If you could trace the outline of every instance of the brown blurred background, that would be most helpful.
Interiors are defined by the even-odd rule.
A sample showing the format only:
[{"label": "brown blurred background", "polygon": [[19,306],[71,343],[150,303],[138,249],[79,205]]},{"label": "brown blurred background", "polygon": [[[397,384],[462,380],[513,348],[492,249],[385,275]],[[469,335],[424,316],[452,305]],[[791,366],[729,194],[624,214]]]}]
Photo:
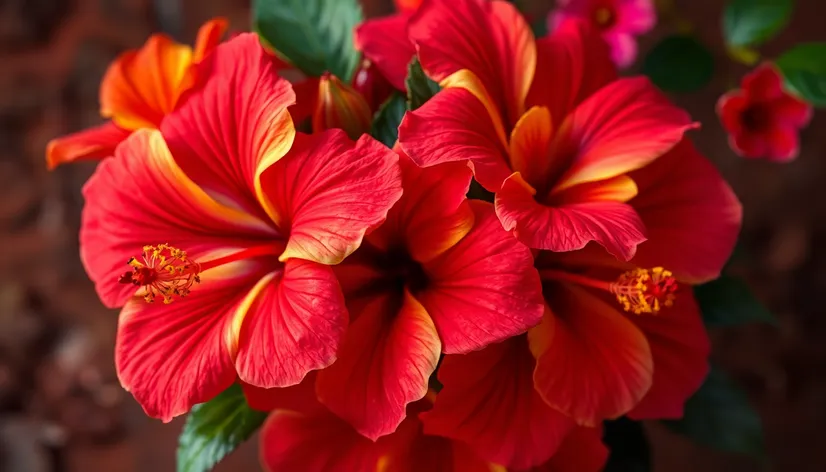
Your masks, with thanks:
[{"label": "brown blurred background", "polygon": [[[199,25],[214,15],[228,16],[235,31],[248,29],[249,1],[229,0],[0,0],[0,472],[85,471],[172,472],[180,420],[166,425],[145,417],[137,404],[119,386],[112,366],[116,313],[102,308],[79,263],[77,241],[82,185],[94,169],[93,165],[65,166],[50,174],[44,166],[44,147],[50,138],[99,123],[97,95],[99,81],[109,62],[123,49],[139,46],[151,32],[161,30],[190,43]],[[744,203],[743,257],[732,269],[746,279],[779,319],[779,326],[744,326],[713,333],[716,358],[743,387],[764,419],[770,464],[775,471],[826,472],[826,320],[820,295],[826,295],[826,112],[819,112],[803,136],[803,153],[795,163],[781,165],[741,160],[731,152],[714,113],[715,100],[747,70],[724,58],[719,22],[722,0],[673,0],[680,16],[694,24],[696,33],[713,48],[717,62],[716,80],[701,92],[674,98],[705,125],[694,137],[701,149],[719,165]],[[765,470],[753,460],[697,447],[653,424],[650,429],[657,472],[741,472]],[[791,27],[765,48],[768,58],[797,41],[825,40],[823,0],[798,0]],[[223,471],[258,470],[255,441],[249,442],[218,468]],[[642,40],[642,53],[673,27],[663,20],[656,31]],[[374,15],[389,11],[389,0],[365,0],[366,13]],[[537,18],[553,4],[553,0],[535,0]]]}]

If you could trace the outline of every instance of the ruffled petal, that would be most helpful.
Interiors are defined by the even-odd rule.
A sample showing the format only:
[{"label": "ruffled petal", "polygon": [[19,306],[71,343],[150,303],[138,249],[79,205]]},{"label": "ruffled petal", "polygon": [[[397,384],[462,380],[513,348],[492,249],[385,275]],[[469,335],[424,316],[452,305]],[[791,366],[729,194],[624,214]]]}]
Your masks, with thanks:
[{"label": "ruffled petal", "polygon": [[609,453],[607,447],[601,442],[602,428],[576,427],[567,435],[555,454],[548,462],[537,467],[522,472],[597,472],[602,471],[607,461]]},{"label": "ruffled petal", "polygon": [[630,319],[644,332],[650,346],[654,365],[654,373],[651,389],[628,415],[634,419],[677,419],[683,417],[683,410],[686,400],[698,390],[709,371],[708,359],[711,347],[699,310],[689,287],[678,294],[674,306],[666,308],[656,316],[634,317]]},{"label": "ruffled petal", "polygon": [[402,91],[406,90],[405,82],[409,65],[416,52],[415,47],[408,37],[407,32],[407,27],[410,16],[406,14],[397,14],[386,17],[366,20],[356,28],[354,41],[356,49],[362,52],[366,58],[370,60],[395,88]]},{"label": "ruffled petal", "polygon": [[290,237],[281,259],[300,258],[330,265],[337,264],[358,248],[367,230],[383,222],[389,210],[402,194],[398,155],[367,135],[353,143],[342,130],[330,130],[324,133],[312,135],[298,134],[289,154],[264,172],[261,181],[277,225]]},{"label": "ruffled petal", "polygon": [[197,63],[201,61],[219,45],[229,26],[227,18],[216,18],[207,22],[199,29],[195,44],[193,55],[193,62]]},{"label": "ruffled petal", "polygon": [[693,283],[701,283],[716,278],[731,254],[738,236],[742,219],[742,208],[735,194],[712,164],[697,152],[690,140],[685,140],[672,151],[648,166],[630,175],[639,188],[639,195],[629,202],[641,217],[647,231],[648,240],[640,245],[632,263],[641,267],[664,267],[671,271],[681,280]]},{"label": "ruffled petal", "polygon": [[157,34],[150,37],[141,49],[124,53],[112,63],[103,78],[100,89],[101,116],[112,119],[118,126],[131,131],[142,128],[157,128],[165,116],[174,110],[181,95],[191,83],[192,49],[185,45],[179,44],[163,34]]},{"label": "ruffled petal", "polygon": [[402,197],[390,211],[387,220],[367,237],[372,245],[385,251],[405,247],[412,260],[420,262],[427,262],[453,246],[472,229],[474,221],[474,214],[466,198],[472,176],[471,171],[466,165],[458,162],[448,163],[428,168],[420,168],[403,155],[400,160],[404,192]]},{"label": "ruffled petal", "polygon": [[214,200],[184,175],[173,159],[158,130],[139,130],[118,147],[114,158],[104,160],[85,186],[83,192],[86,202],[83,212],[80,239],[81,259],[103,303],[109,307],[121,306],[135,291],[135,286],[118,283],[118,276],[128,270],[127,260],[140,254],[144,245],[168,244],[187,252],[191,259],[197,260],[209,253],[242,249],[254,244],[262,238],[273,237],[274,231],[267,223]]},{"label": "ruffled petal", "polygon": [[[638,245],[646,240],[645,227],[642,220],[632,206],[617,201],[597,200],[568,203],[553,207],[536,202],[533,189],[521,178],[520,174],[516,173],[507,179],[495,198],[496,212],[505,230],[512,231],[517,239],[532,248],[561,252],[581,249],[593,240],[605,247],[610,254],[628,261],[634,256]],[[627,196],[627,185],[621,185],[612,196]],[[580,197],[595,196],[595,188],[576,195]]]},{"label": "ruffled petal", "polygon": [[616,308],[586,290],[576,287],[558,284],[551,293],[545,293],[551,308],[539,326],[531,330],[528,335],[530,347],[537,361],[534,379],[537,390],[548,404],[566,414],[582,425],[593,426],[606,419],[616,418],[630,411],[648,392],[652,384],[653,368],[652,353],[643,333]]},{"label": "ruffled petal", "polygon": [[117,145],[128,137],[131,132],[119,127],[110,121],[103,125],[87,129],[51,140],[47,145],[46,156],[47,165],[50,170],[62,164],[83,160],[99,160],[113,155]]},{"label": "ruffled petal", "polygon": [[429,279],[427,288],[416,295],[433,319],[443,344],[443,351],[448,354],[470,352],[521,333],[538,323],[542,316],[541,285],[536,271],[533,267],[533,257],[529,249],[516,241],[503,229],[497,220],[491,204],[474,200],[470,202],[475,214],[475,224],[470,233],[456,245],[436,258],[423,265]]},{"label": "ruffled petal", "polygon": [[561,126],[554,158],[570,162],[570,166],[554,187],[552,194],[558,194],[566,189],[582,183],[602,180],[626,173],[647,165],[679,143],[686,131],[695,127],[687,113],[671,104],[646,78],[620,79],[603,88],[580,105]]},{"label": "ruffled petal", "polygon": [[261,275],[261,265],[242,262],[206,271],[202,275],[202,283],[195,288],[189,297],[175,300],[172,304],[148,303],[140,296],[133,297],[125,305],[120,315],[115,354],[115,362],[121,384],[141,404],[148,415],[169,422],[173,417],[186,413],[193,405],[208,401],[231,385],[236,380],[236,372],[232,362],[232,354],[226,334],[232,321],[232,317],[247,292]]},{"label": "ruffled petal", "polygon": [[419,58],[426,72],[435,80],[439,82],[460,70],[467,69],[481,79],[485,90],[490,94],[497,108],[510,124],[514,124],[524,111],[524,102],[533,79],[536,65],[536,44],[530,27],[514,5],[504,1],[460,0],[434,0],[423,4],[412,18],[409,25],[409,36],[417,46]]},{"label": "ruffled petal", "polygon": [[439,379],[443,386],[432,410],[421,415],[426,433],[455,439],[469,444],[481,457],[517,470],[527,469],[544,463],[554,454],[566,436],[575,426],[573,421],[544,403],[533,386],[533,371],[536,363],[528,347],[526,337],[519,336],[466,355],[446,356],[440,367]]},{"label": "ruffled petal", "polygon": [[259,447],[262,465],[268,472],[289,471],[315,472],[366,471],[376,470],[380,451],[373,442],[357,433],[349,424],[327,411],[305,414],[287,410],[277,410],[270,415],[261,430]]},{"label": "ruffled petal", "polygon": [[407,404],[422,399],[428,391],[428,381],[439,360],[441,344],[433,322],[421,304],[410,293],[405,293],[401,301],[391,296],[379,297],[359,313],[352,314],[356,318],[349,328],[337,362],[319,374],[318,383],[319,400],[340,417],[346,420],[361,434],[373,440],[395,431],[404,418]]},{"label": "ruffled petal", "polygon": [[537,64],[535,78],[527,100],[529,106],[544,106],[550,109],[554,121],[558,126],[574,108],[601,88],[617,79],[617,73],[610,57],[608,48],[597,30],[586,21],[565,21],[551,35],[537,40]]},{"label": "ruffled petal", "polygon": [[265,388],[284,387],[299,384],[309,372],[326,367],[334,362],[348,323],[348,315],[341,290],[331,268],[312,262],[300,260],[288,260],[284,266],[282,273],[275,272],[260,280],[245,299],[243,310],[239,310],[233,321],[232,331],[228,333],[229,340],[237,344],[236,369],[241,380],[252,385]]},{"label": "ruffled petal", "polygon": [[419,166],[427,167],[448,162],[470,162],[477,180],[489,191],[497,191],[504,180],[511,172],[508,165],[508,153],[502,127],[494,122],[485,104],[466,88],[457,87],[444,89],[418,109],[406,114],[399,127],[399,143],[404,152]]},{"label": "ruffled petal", "polygon": [[263,197],[258,178],[261,172],[286,154],[290,148],[295,132],[287,107],[295,103],[295,95],[289,83],[278,76],[277,69],[272,56],[265,51],[255,34],[242,34],[216,48],[197,68],[202,81],[187,97],[178,110],[163,121],[161,130],[177,163],[190,178],[214,197],[261,216],[273,214]]}]

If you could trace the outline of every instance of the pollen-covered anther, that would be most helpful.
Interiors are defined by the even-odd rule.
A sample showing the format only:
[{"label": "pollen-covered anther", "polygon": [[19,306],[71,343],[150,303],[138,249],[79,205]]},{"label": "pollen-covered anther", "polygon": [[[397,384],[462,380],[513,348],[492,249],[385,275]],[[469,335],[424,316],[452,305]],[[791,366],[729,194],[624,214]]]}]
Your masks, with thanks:
[{"label": "pollen-covered anther", "polygon": [[645,314],[657,314],[664,307],[669,307],[673,305],[676,298],[676,293],[678,286],[676,280],[671,272],[661,267],[656,267],[652,269],[636,269],[623,273],[611,286],[611,291],[624,310],[638,315]]},{"label": "pollen-covered anther", "polygon": [[123,284],[130,284],[145,288],[144,300],[149,303],[155,302],[156,297],[162,297],[165,304],[173,302],[173,296],[184,297],[188,295],[192,286],[200,281],[199,274],[201,270],[200,265],[196,262],[188,259],[186,252],[166,244],[160,244],[156,246],[148,245],[143,247],[143,251],[140,257],[132,257],[126,263],[133,269],[120,276],[118,281]]}]

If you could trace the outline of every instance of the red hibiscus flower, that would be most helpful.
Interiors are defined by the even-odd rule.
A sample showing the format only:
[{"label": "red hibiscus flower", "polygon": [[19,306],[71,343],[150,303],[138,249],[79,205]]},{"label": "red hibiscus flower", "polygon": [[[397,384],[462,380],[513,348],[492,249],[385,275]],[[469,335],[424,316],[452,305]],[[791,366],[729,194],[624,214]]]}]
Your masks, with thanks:
[{"label": "red hibiscus flower", "polygon": [[458,162],[422,170],[404,158],[401,162],[404,194],[390,212],[385,223],[367,236],[363,245],[354,255],[335,269],[342,284],[352,320],[335,364],[319,373],[317,390],[321,402],[365,436],[374,439],[394,431],[404,418],[408,403],[421,399],[427,392],[429,378],[436,368],[441,353],[460,353],[472,351],[521,333],[540,322],[543,310],[540,286],[530,250],[511,237],[499,224],[490,203],[465,199],[471,177],[468,167]]},{"label": "red hibiscus flower", "polygon": [[112,120],[103,125],[52,140],[47,147],[47,165],[52,168],[64,163],[80,160],[96,160],[111,156],[118,144],[128,137],[132,131],[143,128],[158,128],[163,118],[175,109],[184,93],[192,86],[195,79],[195,65],[202,61],[219,43],[227,27],[226,19],[214,19],[203,25],[200,30],[194,48],[174,42],[164,34],[152,35],[141,49],[125,52],[110,65],[101,83],[100,92],[101,115]]},{"label": "red hibiscus flower", "polygon": [[697,388],[705,375],[708,341],[690,290],[674,295],[675,285],[698,283],[715,278],[734,247],[742,215],[739,202],[714,168],[682,136],[693,125],[686,114],[673,106],[643,78],[618,79],[605,45],[593,28],[578,22],[566,22],[551,36],[535,42],[523,18],[507,2],[466,0],[450,4],[436,0],[425,3],[410,23],[410,33],[416,42],[423,67],[444,89],[417,111],[408,113],[400,128],[400,145],[416,163],[427,166],[453,161],[470,162],[479,183],[496,194],[496,212],[504,227],[539,252],[536,259],[548,307],[543,323],[529,332],[529,343],[536,362],[535,385],[544,402],[584,426],[629,413],[637,417],[679,417],[685,399]]},{"label": "red hibiscus flower", "polygon": [[416,52],[415,47],[408,36],[408,23],[411,17],[421,5],[422,0],[396,0],[396,5],[398,13],[384,17],[366,20],[356,28],[354,39],[357,50],[361,51],[365,58],[378,69],[383,76],[398,90],[405,91],[408,67]]},{"label": "red hibiscus flower", "polygon": [[551,36],[536,43],[528,26],[513,6],[501,1],[462,0],[451,4],[436,0],[425,3],[411,21],[410,32],[418,47],[422,67],[445,88],[421,108],[406,115],[399,129],[399,143],[417,164],[427,166],[450,161],[469,161],[480,184],[496,195],[496,212],[505,227],[531,248],[561,251],[581,249],[594,240],[618,257],[629,260],[646,237],[641,218],[627,202],[638,192],[628,173],[648,165],[674,147],[694,125],[686,113],[670,104],[645,78],[618,79],[603,41],[586,23],[568,22]]},{"label": "red hibiscus flower", "polygon": [[219,46],[197,69],[203,80],[161,124],[160,130],[139,130],[117,148],[114,158],[103,160],[83,191],[86,199],[80,236],[82,260],[104,304],[110,307],[122,306],[116,346],[116,365],[122,385],[136,397],[148,414],[166,421],[217,395],[238,379],[259,387],[283,387],[299,383],[309,371],[326,367],[334,361],[349,321],[343,297],[330,265],[341,261],[358,247],[367,229],[382,222],[389,209],[402,193],[396,154],[367,136],[354,144],[339,130],[312,136],[296,134],[287,108],[296,99],[288,82],[278,77],[272,57],[264,51],[255,35],[245,34]]},{"label": "red hibiscus flower", "polygon": [[509,469],[483,459],[463,442],[428,433],[417,416],[430,409],[435,398],[437,405],[441,398],[432,391],[422,400],[408,406],[409,414],[397,431],[374,442],[357,433],[351,425],[336,416],[314,400],[312,377],[300,385],[277,393],[259,397],[255,406],[272,412],[261,430],[260,441],[260,455],[263,466],[267,471],[298,470],[311,472],[358,471],[394,472],[432,471],[437,472],[534,472],[581,472],[596,471],[604,461],[607,453],[597,434],[586,428],[579,428],[567,436],[552,459],[538,467],[529,469]]},{"label": "red hibiscus flower", "polygon": [[799,130],[807,126],[811,118],[813,109],[811,105],[793,96],[784,90],[782,76],[773,65],[766,63],[744,77],[740,90],[736,90],[722,96],[717,105],[717,110],[724,127],[729,134],[730,146],[741,156],[751,158],[765,158],[778,162],[784,162],[794,159],[799,154]]}]

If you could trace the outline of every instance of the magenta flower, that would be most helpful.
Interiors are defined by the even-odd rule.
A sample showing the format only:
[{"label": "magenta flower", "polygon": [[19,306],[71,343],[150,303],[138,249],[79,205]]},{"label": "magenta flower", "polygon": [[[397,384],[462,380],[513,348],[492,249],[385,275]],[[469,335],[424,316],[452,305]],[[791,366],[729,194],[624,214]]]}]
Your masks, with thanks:
[{"label": "magenta flower", "polygon": [[549,30],[553,30],[566,19],[575,18],[585,19],[590,22],[601,31],[603,37],[610,47],[612,59],[617,66],[621,68],[627,67],[634,62],[637,54],[637,45],[634,37],[646,33],[652,29],[656,23],[656,12],[652,0],[557,0],[558,8],[550,13],[548,20]]}]

